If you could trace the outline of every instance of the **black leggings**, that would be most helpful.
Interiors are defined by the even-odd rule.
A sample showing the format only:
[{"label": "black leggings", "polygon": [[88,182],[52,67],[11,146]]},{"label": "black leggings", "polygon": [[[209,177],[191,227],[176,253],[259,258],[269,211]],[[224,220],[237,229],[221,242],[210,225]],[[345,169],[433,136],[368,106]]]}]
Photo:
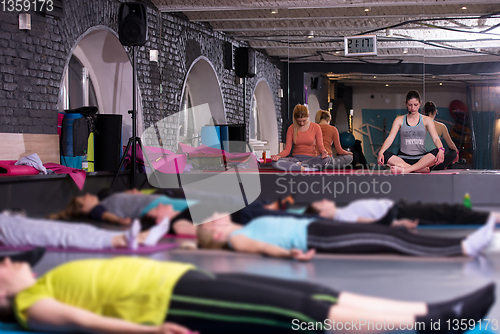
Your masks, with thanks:
[{"label": "black leggings", "polygon": [[421,225],[440,225],[444,224],[461,225],[473,224],[477,225],[481,225],[485,224],[490,213],[488,212],[474,211],[459,204],[449,204],[443,203],[439,204],[421,203],[408,203],[404,200],[400,200],[395,204],[396,214],[396,218],[400,219],[402,218],[419,219]]},{"label": "black leggings", "polygon": [[287,280],[240,273],[215,274],[197,270],[190,270],[178,282],[174,289],[166,320],[178,323],[204,334],[213,333],[252,333],[293,333],[292,327],[294,318],[307,322],[322,322],[327,318],[330,307],[337,301],[338,293],[328,288],[306,282]]},{"label": "black leggings", "polygon": [[461,244],[463,238],[446,238],[427,236],[415,234],[405,229],[393,228],[386,226],[375,224],[353,224],[324,222],[318,221],[311,223],[308,227],[308,235],[307,240],[309,249],[315,248],[318,253],[360,253],[367,254],[379,252],[387,252],[418,256],[450,256],[463,255]]},{"label": "black leggings", "polygon": [[442,162],[441,164],[431,167],[431,170],[444,170],[450,166],[457,155],[457,152],[453,150],[447,150],[449,151],[445,153],[443,164]]},{"label": "black leggings", "polygon": [[435,155],[433,156],[437,156],[439,149],[436,148],[432,150],[427,152],[423,155],[421,157],[415,158],[404,158],[399,155],[402,155],[409,156],[399,150],[397,154],[394,153],[389,151],[385,151],[384,154],[384,163],[387,164],[388,160],[393,156],[398,156],[404,161],[410,165],[414,165],[415,164],[424,156],[429,153]]},{"label": "black leggings", "polygon": [[416,202],[417,203],[409,203],[404,200],[400,200],[392,206],[384,216],[374,223],[387,226],[391,225],[394,219],[419,219],[419,225],[483,225],[486,223],[490,212],[474,211],[459,204],[454,204],[440,203],[436,204]]}]

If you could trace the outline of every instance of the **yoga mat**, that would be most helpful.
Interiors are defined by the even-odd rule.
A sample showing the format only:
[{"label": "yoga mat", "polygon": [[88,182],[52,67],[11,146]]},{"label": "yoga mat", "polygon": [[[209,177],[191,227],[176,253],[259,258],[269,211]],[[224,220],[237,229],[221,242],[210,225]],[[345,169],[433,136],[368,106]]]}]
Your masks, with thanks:
[{"label": "yoga mat", "polygon": [[418,224],[417,229],[477,229],[484,225],[477,224],[475,225],[446,225],[442,224],[444,225],[419,225]]},{"label": "yoga mat", "polygon": [[[107,249],[90,249],[76,248],[46,247],[47,251],[58,252],[70,252],[89,253],[112,254],[150,254],[161,251],[166,250],[172,249],[178,247],[178,243],[160,243],[154,246],[141,246],[134,250],[125,248]],[[19,251],[30,250],[36,247],[31,246],[24,246],[20,247],[8,246],[0,246],[0,250],[14,250]]]},{"label": "yoga mat", "polygon": [[[322,253],[320,254],[316,254],[311,261],[322,259],[343,260],[359,260],[394,261],[435,262],[466,262],[473,261],[475,258],[464,256],[438,257],[426,256],[415,256],[398,254],[386,253],[362,254],[326,254]],[[178,249],[172,251],[176,254],[192,253],[195,252],[200,255],[223,256],[232,256],[244,258],[248,257],[249,258],[263,257],[264,255],[248,253],[241,253],[230,250],[197,249],[195,250],[183,249]],[[285,261],[296,261],[291,259],[282,259]]]},{"label": "yoga mat", "polygon": [[[34,333],[38,333],[43,334],[39,332],[28,331],[24,329],[19,325],[15,323],[6,323],[0,322],[0,333],[5,334],[19,334]],[[49,332],[44,332],[44,334],[46,334]],[[56,333],[51,333],[54,334]]]},{"label": "yoga mat", "polygon": [[33,175],[38,175],[40,172],[36,169],[33,167],[25,165],[14,165],[17,160],[2,160],[4,161],[0,161],[0,175],[3,176],[10,176]]}]

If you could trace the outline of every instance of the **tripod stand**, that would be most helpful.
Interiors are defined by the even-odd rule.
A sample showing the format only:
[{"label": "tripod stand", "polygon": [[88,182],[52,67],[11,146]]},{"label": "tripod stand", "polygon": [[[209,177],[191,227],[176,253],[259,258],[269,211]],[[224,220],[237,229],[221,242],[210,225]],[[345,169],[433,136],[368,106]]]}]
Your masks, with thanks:
[{"label": "tripod stand", "polygon": [[143,156],[146,160],[149,166],[152,170],[153,175],[157,177],[153,170],[153,167],[149,158],[145,151],[140,137],[137,136],[137,114],[136,103],[137,105],[136,96],[136,46],[133,46],[133,59],[132,63],[133,79],[133,92],[132,96],[133,104],[132,110],[128,111],[132,118],[132,137],[129,138],[125,151],[122,157],[119,165],[118,170],[114,178],[110,188],[114,188],[113,187],[124,164],[127,155],[130,148],[131,148],[131,168],[130,177],[129,188],[132,189],[136,187],[137,159],[137,143],[140,146]]}]

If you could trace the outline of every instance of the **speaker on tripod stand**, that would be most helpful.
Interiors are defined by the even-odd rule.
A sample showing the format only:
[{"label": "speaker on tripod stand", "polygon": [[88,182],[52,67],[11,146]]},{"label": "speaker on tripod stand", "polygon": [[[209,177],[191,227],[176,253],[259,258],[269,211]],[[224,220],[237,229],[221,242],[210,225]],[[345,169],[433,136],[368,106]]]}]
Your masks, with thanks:
[{"label": "speaker on tripod stand", "polygon": [[122,45],[127,46],[141,46],[145,44],[147,39],[147,24],[146,7],[141,3],[132,2],[128,3],[122,3],[119,10],[119,39]]},{"label": "speaker on tripod stand", "polygon": [[131,164],[130,181],[129,186],[131,189],[136,187],[137,159],[137,144],[139,145],[148,164],[152,166],[146,153],[145,154],[141,140],[137,135],[137,114],[136,79],[136,46],[141,46],[145,44],[147,39],[147,21],[146,8],[142,3],[132,2],[120,4],[119,15],[119,39],[122,45],[127,46],[132,46],[133,50],[132,68],[133,72],[133,89],[132,102],[133,108],[129,112],[132,118],[132,137],[129,138],[125,151],[119,165],[117,173],[112,183],[111,188],[113,187],[122,168],[130,148],[131,148]]}]

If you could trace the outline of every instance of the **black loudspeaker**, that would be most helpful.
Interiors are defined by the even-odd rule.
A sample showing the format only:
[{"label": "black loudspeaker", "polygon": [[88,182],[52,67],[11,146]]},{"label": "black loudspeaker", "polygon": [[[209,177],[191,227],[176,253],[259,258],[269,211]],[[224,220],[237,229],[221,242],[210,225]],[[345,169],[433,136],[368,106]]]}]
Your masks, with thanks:
[{"label": "black loudspeaker", "polygon": [[120,163],[121,154],[123,150],[121,138],[122,128],[122,115],[106,114],[97,114],[96,127],[98,134],[94,134],[94,165],[95,171],[117,171]]},{"label": "black loudspeaker", "polygon": [[119,11],[119,39],[122,45],[127,46],[141,46],[145,44],[147,39],[147,18],[145,6],[141,3],[133,2],[121,3]]},{"label": "black loudspeaker", "polygon": [[235,72],[237,76],[241,78],[248,77],[254,77],[256,73],[256,59],[255,50],[251,48],[247,47],[240,47],[236,48],[235,57]]},{"label": "black loudspeaker", "polygon": [[224,45],[224,60],[225,68],[229,70],[233,70],[234,69],[233,52],[233,47],[232,43],[228,42],[227,41]]}]

